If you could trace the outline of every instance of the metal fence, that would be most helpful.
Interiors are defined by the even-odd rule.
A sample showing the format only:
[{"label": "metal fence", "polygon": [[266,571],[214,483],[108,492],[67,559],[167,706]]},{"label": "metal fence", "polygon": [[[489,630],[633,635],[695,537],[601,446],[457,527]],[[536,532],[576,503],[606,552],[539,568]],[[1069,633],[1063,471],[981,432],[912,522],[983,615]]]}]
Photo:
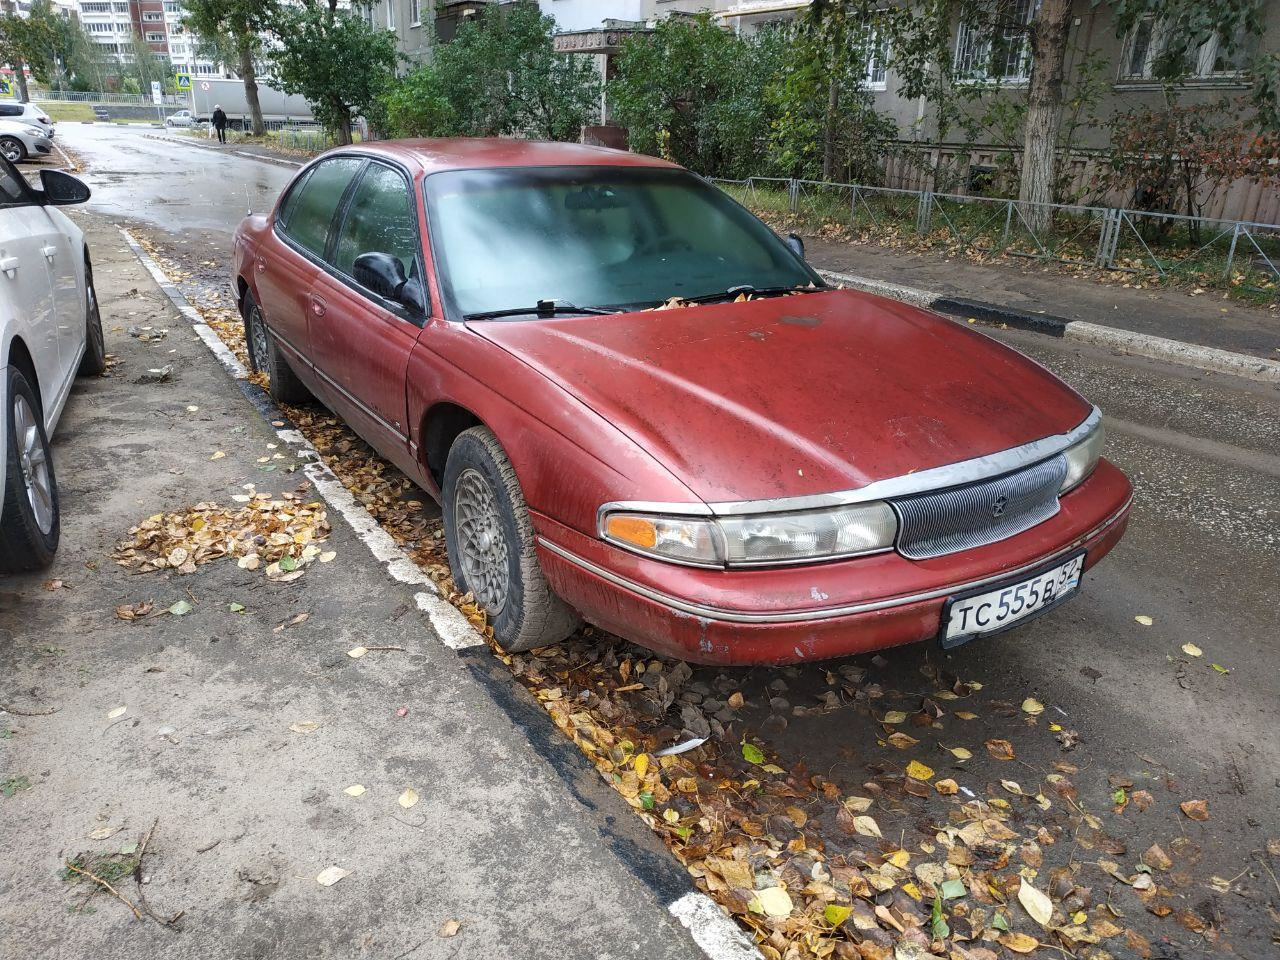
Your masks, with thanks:
[{"label": "metal fence", "polygon": [[[55,102],[128,105],[154,105],[151,95],[140,95],[117,93],[99,92],[50,91],[46,92],[34,91],[32,99],[37,102]],[[187,95],[162,94],[162,104],[188,106],[191,99]]]},{"label": "metal fence", "polygon": [[1280,293],[1280,225],[1081,205],[1031,204],[1016,200],[792,179],[756,178],[711,181],[768,219],[814,232],[840,232],[869,240],[913,237],[958,253],[1002,254],[1208,283],[1235,287],[1272,297]]}]

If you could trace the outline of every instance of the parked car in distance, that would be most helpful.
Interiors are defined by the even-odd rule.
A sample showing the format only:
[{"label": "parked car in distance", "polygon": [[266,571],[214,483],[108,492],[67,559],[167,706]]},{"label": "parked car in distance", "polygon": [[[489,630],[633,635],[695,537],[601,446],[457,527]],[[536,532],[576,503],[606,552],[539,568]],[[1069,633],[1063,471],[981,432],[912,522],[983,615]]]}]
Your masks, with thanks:
[{"label": "parked car in distance", "polygon": [[59,170],[40,170],[41,189],[34,189],[8,161],[0,158],[0,573],[31,571],[51,563],[60,536],[60,508],[49,439],[61,415],[77,373],[102,374],[106,366],[104,341],[89,254],[82,231],[56,207],[86,201],[91,193],[81,181]]},{"label": "parked car in distance", "polygon": [[190,128],[195,126],[197,121],[193,116],[190,110],[185,109],[176,112],[165,117],[165,127]]},{"label": "parked car in distance", "polygon": [[12,163],[17,163],[33,158],[37,159],[51,154],[53,147],[50,137],[35,127],[27,124],[0,119],[0,156]]},{"label": "parked car in distance", "polygon": [[496,140],[377,142],[328,152],[301,170],[269,215],[250,215],[236,232],[233,275],[254,367],[266,373],[275,399],[296,404],[313,394],[441,502],[451,568],[459,589],[475,594],[504,649],[522,650],[562,640],[582,618],[654,650],[706,663],[779,663],[842,655],[931,638],[947,648],[1022,623],[1074,595],[1084,573],[1119,541],[1127,522],[1133,488],[1102,455],[1100,411],[1043,368],[981,332],[895,301],[827,286],[804,261],[800,243],[784,241],[720,190],[674,164],[633,154],[575,145]]},{"label": "parked car in distance", "polygon": [[51,139],[55,136],[54,122],[44,110],[35,104],[28,102],[19,103],[9,102],[0,102],[0,121],[7,120],[26,124],[39,130]]}]

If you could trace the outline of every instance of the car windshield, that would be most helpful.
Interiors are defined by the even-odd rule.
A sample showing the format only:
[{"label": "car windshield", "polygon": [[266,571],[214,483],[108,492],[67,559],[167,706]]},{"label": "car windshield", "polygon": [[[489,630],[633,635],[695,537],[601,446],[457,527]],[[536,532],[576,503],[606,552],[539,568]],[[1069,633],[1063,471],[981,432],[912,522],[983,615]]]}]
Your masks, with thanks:
[{"label": "car windshield", "polygon": [[587,308],[631,309],[656,305],[675,297],[703,297],[746,285],[759,289],[804,286],[821,281],[767,226],[723,193],[683,170],[599,166],[593,167],[504,168],[444,172],[426,177],[425,187],[435,254],[447,301],[457,316],[527,308],[547,301]]}]

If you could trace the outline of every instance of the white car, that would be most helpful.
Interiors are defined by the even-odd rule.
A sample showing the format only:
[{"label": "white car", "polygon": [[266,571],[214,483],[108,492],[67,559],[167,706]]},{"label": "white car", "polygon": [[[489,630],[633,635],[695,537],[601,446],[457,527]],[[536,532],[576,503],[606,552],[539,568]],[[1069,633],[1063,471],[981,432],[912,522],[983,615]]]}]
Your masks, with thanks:
[{"label": "white car", "polygon": [[90,194],[88,187],[71,175],[48,168],[40,172],[41,189],[34,189],[7,160],[0,159],[0,573],[35,570],[51,563],[59,540],[60,521],[58,494],[48,438],[57,423],[77,374],[102,374],[106,365],[104,340],[88,252],[82,231],[55,206],[85,202]]},{"label": "white car", "polygon": [[190,110],[180,110],[164,118],[166,127],[178,127],[189,128],[195,126],[196,120],[192,115]]},{"label": "white car", "polygon": [[53,148],[51,138],[36,127],[25,123],[0,119],[0,156],[14,164],[31,158],[39,158],[51,154]]},{"label": "white car", "polygon": [[40,107],[30,102],[17,103],[13,102],[0,102],[0,121],[12,121],[22,123],[37,129],[51,139],[54,137],[54,123],[47,113]]}]

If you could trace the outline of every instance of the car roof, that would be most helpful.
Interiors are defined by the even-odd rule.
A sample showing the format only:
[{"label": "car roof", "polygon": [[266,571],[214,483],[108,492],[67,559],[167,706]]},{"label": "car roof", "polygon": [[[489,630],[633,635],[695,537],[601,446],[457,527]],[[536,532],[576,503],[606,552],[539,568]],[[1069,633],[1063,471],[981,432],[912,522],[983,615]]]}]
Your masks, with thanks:
[{"label": "car roof", "polygon": [[493,138],[454,138],[450,139],[410,139],[368,142],[351,149],[359,152],[385,156],[421,168],[426,174],[452,170],[503,167],[555,166],[614,166],[680,169],[678,165],[656,158],[621,150],[570,143],[533,141]]}]

